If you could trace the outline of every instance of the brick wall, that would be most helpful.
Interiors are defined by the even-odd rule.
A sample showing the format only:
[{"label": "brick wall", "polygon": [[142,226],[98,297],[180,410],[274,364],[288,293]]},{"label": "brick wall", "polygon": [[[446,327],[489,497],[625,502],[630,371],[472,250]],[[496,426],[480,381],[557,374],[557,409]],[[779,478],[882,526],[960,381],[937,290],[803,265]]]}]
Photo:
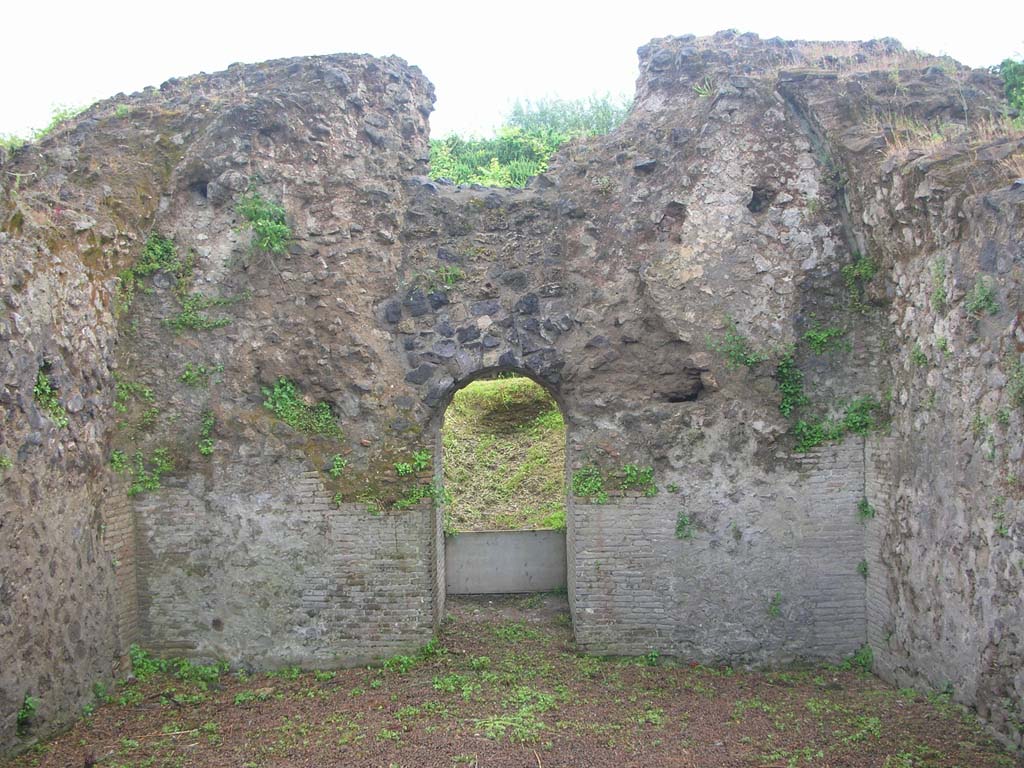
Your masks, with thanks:
[{"label": "brick wall", "polygon": [[188,484],[147,495],[135,503],[139,532],[140,625],[144,644],[160,653],[179,653],[265,668],[295,664],[313,667],[363,663],[415,649],[430,639],[433,630],[434,514],[426,507],[375,515],[356,503],[334,507],[317,473],[306,470],[300,458],[263,467],[258,493],[247,492],[248,480],[257,488],[255,477],[246,473],[244,462],[216,464],[209,489],[192,476]]},{"label": "brick wall", "polygon": [[[573,601],[576,638],[582,648],[597,653],[640,654],[651,650],[692,659],[776,663],[805,658],[838,659],[855,651],[865,640],[864,581],[856,570],[864,552],[864,531],[855,514],[863,486],[863,443],[849,439],[845,444],[787,460],[793,468],[773,473],[771,486],[756,482],[729,507],[692,493],[688,498],[663,492],[652,498],[613,499],[609,504],[574,503],[571,509],[570,582],[574,582]],[[695,524],[692,539],[677,539],[675,531],[679,511],[685,512]]]}]

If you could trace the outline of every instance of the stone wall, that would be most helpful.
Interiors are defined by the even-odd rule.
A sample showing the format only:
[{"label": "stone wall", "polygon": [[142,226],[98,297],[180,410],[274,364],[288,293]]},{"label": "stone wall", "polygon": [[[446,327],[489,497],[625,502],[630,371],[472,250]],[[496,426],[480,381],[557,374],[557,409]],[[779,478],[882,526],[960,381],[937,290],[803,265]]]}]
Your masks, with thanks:
[{"label": "stone wall", "polygon": [[[664,38],[642,48],[636,102],[624,125],[607,136],[572,141],[525,191],[458,187],[426,179],[432,87],[416,69],[393,57],[329,56],[237,67],[99,103],[46,141],[3,159],[2,251],[3,450],[13,461],[2,477],[0,661],[3,744],[14,744],[15,714],[26,693],[42,698],[37,726],[74,715],[92,686],[122,671],[127,644],[256,667],[363,663],[422,645],[444,615],[443,536],[430,478],[440,478],[439,420],[454,390],[480,375],[507,369],[530,375],[553,392],[567,420],[568,475],[589,467],[603,478],[608,504],[569,499],[567,542],[569,595],[578,642],[589,650],[762,663],[841,658],[868,640],[884,677],[952,690],[1011,739],[1020,739],[1020,408],[1021,194],[1001,169],[1021,139],[978,124],[1000,110],[999,84],[991,75],[908,54],[893,43],[803,44],[724,33],[713,38]],[[797,452],[797,425],[842,419],[850,402],[871,401],[875,431]],[[238,205],[253,194],[282,207],[291,235],[285,249],[261,249]],[[31,391],[42,366],[71,417],[65,429],[43,414]],[[800,368],[806,400],[789,416],[780,412],[779,362]],[[172,242],[175,256],[161,268],[125,277],[153,234]],[[927,121],[977,127],[926,151],[907,148]],[[619,491],[630,466],[651,468],[657,495]],[[967,294],[983,276],[999,309],[970,316]],[[806,334],[836,329],[836,343],[817,348]],[[425,450],[433,454],[415,473],[395,472]],[[877,514],[862,522],[857,507],[865,497]]]}]

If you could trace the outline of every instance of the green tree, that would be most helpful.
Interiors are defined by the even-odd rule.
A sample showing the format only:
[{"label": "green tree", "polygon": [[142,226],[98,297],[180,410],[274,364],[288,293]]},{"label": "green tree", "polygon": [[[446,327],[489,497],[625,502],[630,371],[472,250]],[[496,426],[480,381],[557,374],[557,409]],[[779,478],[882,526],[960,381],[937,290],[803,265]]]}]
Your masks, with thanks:
[{"label": "green tree", "polygon": [[498,187],[524,187],[529,178],[546,171],[550,157],[565,142],[577,136],[603,134],[615,128],[625,117],[628,107],[605,96],[576,101],[552,100],[517,102],[505,123],[491,138],[468,138],[453,134],[445,138],[431,141],[431,178],[447,179],[460,184],[472,183]]}]

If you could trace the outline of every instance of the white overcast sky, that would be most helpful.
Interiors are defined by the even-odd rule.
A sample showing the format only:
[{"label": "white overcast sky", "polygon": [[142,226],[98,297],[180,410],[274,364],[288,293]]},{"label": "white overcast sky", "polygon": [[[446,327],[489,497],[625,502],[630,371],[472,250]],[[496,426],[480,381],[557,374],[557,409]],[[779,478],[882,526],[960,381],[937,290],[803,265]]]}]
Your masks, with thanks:
[{"label": "white overcast sky", "polygon": [[337,0],[320,3],[301,0],[230,2],[207,0],[32,2],[8,0],[0,16],[0,133],[22,134],[47,123],[55,105],[78,106],[122,92],[130,93],[173,77],[219,70],[232,63],[303,55],[348,52],[398,55],[421,68],[436,86],[437,104],[431,123],[434,137],[452,132],[484,133],[496,126],[516,98],[583,97],[596,93],[632,94],[636,73],[636,49],[652,38],[690,33],[705,35],[724,28],[792,39],[865,39],[896,36],[909,48],[948,54],[972,66],[987,66],[1024,55],[1024,3],[1014,0],[955,7],[943,1],[860,0],[856,2],[773,2],[629,0],[604,4],[550,1],[400,2],[393,0]]}]

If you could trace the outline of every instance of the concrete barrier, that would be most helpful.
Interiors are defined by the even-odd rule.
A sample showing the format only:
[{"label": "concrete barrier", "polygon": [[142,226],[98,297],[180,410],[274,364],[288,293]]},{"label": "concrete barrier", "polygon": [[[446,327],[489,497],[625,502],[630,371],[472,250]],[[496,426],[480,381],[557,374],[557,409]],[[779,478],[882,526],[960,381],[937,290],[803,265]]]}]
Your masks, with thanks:
[{"label": "concrete barrier", "polygon": [[448,594],[481,594],[542,592],[566,588],[566,549],[565,532],[543,530],[539,531],[500,531],[466,532],[445,539],[446,587]]}]

